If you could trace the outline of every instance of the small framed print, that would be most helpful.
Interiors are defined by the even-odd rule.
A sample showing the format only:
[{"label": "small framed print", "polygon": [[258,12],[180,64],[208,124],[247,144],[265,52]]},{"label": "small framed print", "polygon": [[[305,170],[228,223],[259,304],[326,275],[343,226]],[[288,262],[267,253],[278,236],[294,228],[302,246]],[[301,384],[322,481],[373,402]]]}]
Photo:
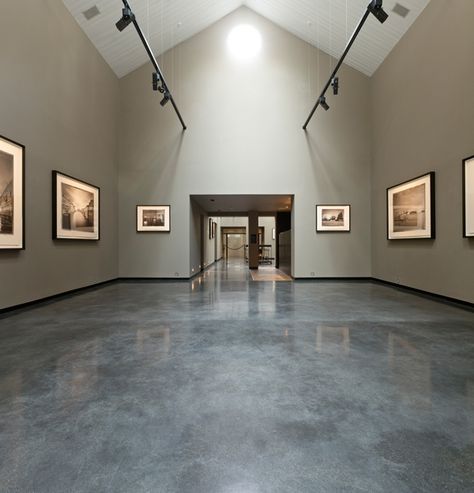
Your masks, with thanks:
[{"label": "small framed print", "polygon": [[53,171],[53,239],[60,240],[100,240],[99,222],[100,210],[100,189],[95,186],[57,171]]},{"label": "small framed print", "polygon": [[400,239],[435,239],[435,173],[431,172],[387,189],[387,236],[389,240]]},{"label": "small framed print", "polygon": [[208,233],[209,239],[213,239],[213,222],[212,218],[209,218],[208,221]]},{"label": "small framed print", "polygon": [[330,204],[326,205],[316,205],[316,232],[350,232],[350,223],[351,219],[350,216],[351,209],[350,205],[337,205]]},{"label": "small framed print", "polygon": [[474,237],[474,156],[472,156],[463,160],[463,236],[467,238]]},{"label": "small framed print", "polygon": [[212,222],[212,238],[214,239],[216,238],[217,224],[216,222]]},{"label": "small framed print", "polygon": [[25,248],[25,188],[24,184],[25,162],[25,147],[22,145],[4,137],[0,136],[0,250],[21,250]]},{"label": "small framed print", "polygon": [[170,232],[170,205],[137,205],[136,211],[137,217],[137,232]]}]

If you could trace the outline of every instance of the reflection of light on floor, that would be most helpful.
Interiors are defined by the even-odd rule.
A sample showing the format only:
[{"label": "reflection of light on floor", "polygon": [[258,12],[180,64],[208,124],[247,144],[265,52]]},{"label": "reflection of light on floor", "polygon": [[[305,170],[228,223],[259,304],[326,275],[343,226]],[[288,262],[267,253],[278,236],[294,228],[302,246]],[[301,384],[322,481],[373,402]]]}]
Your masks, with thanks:
[{"label": "reflection of light on floor", "polygon": [[98,352],[97,341],[93,340],[78,351],[72,351],[59,358],[56,365],[56,374],[57,398],[64,407],[68,408],[77,405],[81,400],[92,388],[96,383],[98,379],[98,360],[97,356]]},{"label": "reflection of light on floor", "polygon": [[474,381],[467,381],[466,386],[467,413],[468,417],[468,423],[470,440],[474,442]]},{"label": "reflection of light on floor", "polygon": [[5,402],[10,402],[11,406],[7,407],[9,419],[4,422],[1,427],[2,435],[2,444],[3,454],[0,467],[0,471],[8,471],[8,477],[12,484],[19,481],[22,468],[22,459],[24,459],[23,449],[23,445],[27,439],[25,431],[25,427],[26,423],[23,416],[24,410],[24,402],[22,394],[23,381],[21,369],[7,375],[0,380],[0,394],[4,400],[9,397]]},{"label": "reflection of light on floor", "polygon": [[411,406],[421,409],[431,409],[431,398],[432,387],[431,382],[431,363],[429,357],[416,348],[414,344],[399,336],[390,333],[388,337],[388,346],[389,364],[392,370],[397,388],[404,401]]},{"label": "reflection of light on floor", "polygon": [[136,348],[138,353],[145,359],[155,359],[168,354],[171,346],[170,327],[158,327],[160,328],[140,329],[136,330]]},{"label": "reflection of light on floor", "polygon": [[232,485],[225,487],[222,491],[222,493],[261,493],[262,491],[258,486],[250,483],[242,483],[244,484]]},{"label": "reflection of light on floor", "polygon": [[350,331],[348,327],[318,326],[316,330],[316,352],[321,353],[325,352],[332,353],[350,354]]}]

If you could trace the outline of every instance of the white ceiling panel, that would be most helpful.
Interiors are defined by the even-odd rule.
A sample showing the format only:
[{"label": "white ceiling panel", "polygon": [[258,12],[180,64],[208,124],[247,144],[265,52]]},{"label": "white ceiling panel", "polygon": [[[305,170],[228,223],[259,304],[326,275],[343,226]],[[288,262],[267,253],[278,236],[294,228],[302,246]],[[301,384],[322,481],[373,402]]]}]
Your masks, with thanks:
[{"label": "white ceiling panel", "polygon": [[[367,6],[369,0],[128,0],[156,55],[160,54],[205,29],[239,7],[245,5],[296,36],[338,58]],[[145,51],[138,39],[135,30],[130,28],[119,33],[115,27],[116,21],[121,17],[122,0],[63,0],[67,8],[118,77],[122,77],[144,64],[148,59]],[[371,15],[346,59],[347,64],[368,75],[372,75],[416,18],[428,4],[429,0],[399,0],[398,3],[409,9],[409,13],[405,19],[392,12],[397,0],[384,0],[384,9],[390,14],[388,20],[382,25]],[[89,21],[82,13],[96,5],[101,13]]]}]

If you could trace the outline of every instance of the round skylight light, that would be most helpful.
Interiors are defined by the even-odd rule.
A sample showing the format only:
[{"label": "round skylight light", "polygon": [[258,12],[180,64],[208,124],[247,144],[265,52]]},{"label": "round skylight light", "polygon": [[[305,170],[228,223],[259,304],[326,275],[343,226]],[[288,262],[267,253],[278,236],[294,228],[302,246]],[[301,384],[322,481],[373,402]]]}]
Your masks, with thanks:
[{"label": "round skylight light", "polygon": [[261,35],[257,29],[250,25],[245,24],[234,27],[229,34],[227,40],[227,46],[232,55],[238,59],[243,60],[247,60],[255,57],[260,52],[262,45],[262,40]]}]

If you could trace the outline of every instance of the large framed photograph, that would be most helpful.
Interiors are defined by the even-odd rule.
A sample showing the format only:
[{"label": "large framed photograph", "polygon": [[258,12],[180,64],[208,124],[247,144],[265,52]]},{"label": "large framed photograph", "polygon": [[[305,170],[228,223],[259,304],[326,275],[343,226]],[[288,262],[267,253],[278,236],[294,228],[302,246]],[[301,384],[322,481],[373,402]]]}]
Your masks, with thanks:
[{"label": "large framed photograph", "polygon": [[95,186],[57,171],[53,171],[53,239],[62,240],[100,240],[99,222],[100,210],[100,189]]},{"label": "large framed photograph", "polygon": [[137,232],[170,232],[170,205],[137,205],[136,211],[137,217]]},{"label": "large framed photograph", "polygon": [[431,239],[435,238],[435,172],[429,173],[389,188],[387,190],[387,236],[389,240],[396,239]]},{"label": "large framed photograph", "polygon": [[25,147],[22,145],[4,137],[0,136],[0,249],[5,250],[20,250],[25,248],[25,205],[24,166]]},{"label": "large framed photograph", "polygon": [[350,232],[350,220],[351,222],[350,213],[351,209],[350,205],[339,205],[330,204],[326,205],[316,205],[316,232]]},{"label": "large framed photograph", "polygon": [[472,156],[463,160],[463,237],[474,237],[474,156]]}]

